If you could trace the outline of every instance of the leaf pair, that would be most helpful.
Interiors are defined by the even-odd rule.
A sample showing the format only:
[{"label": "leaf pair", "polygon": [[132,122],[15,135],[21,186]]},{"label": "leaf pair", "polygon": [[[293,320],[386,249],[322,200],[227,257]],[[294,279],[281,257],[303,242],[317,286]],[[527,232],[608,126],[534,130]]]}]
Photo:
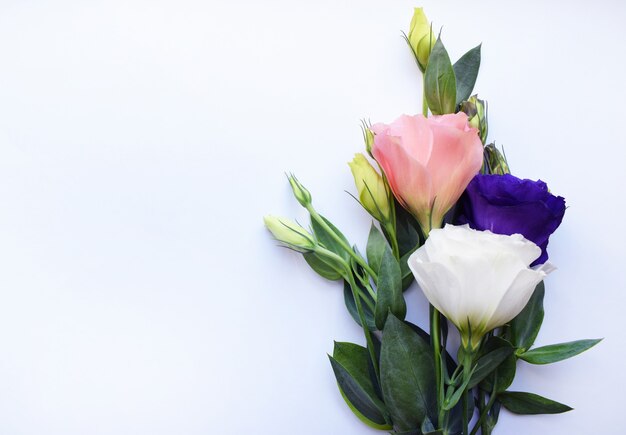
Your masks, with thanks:
[{"label": "leaf pair", "polygon": [[440,36],[433,47],[425,73],[424,80],[424,91],[429,108],[434,115],[441,115],[455,112],[459,104],[469,98],[476,82],[481,58],[481,45],[478,46],[465,53],[453,66]]},{"label": "leaf pair", "polygon": [[375,323],[378,329],[383,330],[389,311],[397,317],[401,319],[405,319],[407,308],[402,292],[403,288],[402,281],[402,271],[399,263],[394,256],[390,247],[384,237],[376,227],[372,224],[368,240],[366,251],[369,265],[378,273],[377,290],[377,299],[375,309]]}]

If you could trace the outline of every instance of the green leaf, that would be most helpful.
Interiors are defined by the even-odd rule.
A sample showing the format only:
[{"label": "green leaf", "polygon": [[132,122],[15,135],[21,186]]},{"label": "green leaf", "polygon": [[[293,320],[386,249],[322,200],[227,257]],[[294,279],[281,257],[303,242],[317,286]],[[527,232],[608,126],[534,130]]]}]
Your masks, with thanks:
[{"label": "green leaf", "polygon": [[[479,384],[481,389],[490,392],[494,391],[494,382],[496,385],[495,392],[504,392],[512,383],[516,374],[517,360],[514,353],[510,353],[500,364],[500,365]],[[510,348],[512,347],[511,343],[500,337],[494,336],[489,339],[485,345],[485,354],[500,348]]]},{"label": "green leaf", "polygon": [[402,290],[406,291],[414,281],[414,277],[412,272],[408,265],[408,259],[413,252],[419,247],[415,245],[415,248],[407,253],[401,257],[399,261],[401,270],[402,286]]},{"label": "green leaf", "polygon": [[513,348],[509,346],[502,346],[486,354],[477,361],[476,368],[472,375],[471,379],[468,385],[468,388],[472,388],[479,384],[482,380],[490,374],[508,357],[513,354]]},{"label": "green leaf", "polygon": [[[346,307],[348,311],[351,316],[359,326],[362,326],[354,298],[352,290],[349,284],[344,280],[344,300]],[[370,309],[367,304],[362,302],[362,307],[364,314],[366,325],[371,332],[377,330],[374,318],[374,313]],[[366,296],[373,304],[375,302],[365,290]]]},{"label": "green leaf", "polygon": [[355,407],[341,387],[339,387],[340,394],[352,412],[364,423],[368,426],[374,429],[383,430],[388,430],[392,429],[392,426],[386,423],[382,424],[379,424],[371,420],[364,415]]},{"label": "green leaf", "polygon": [[540,282],[537,286],[531,298],[524,309],[511,321],[510,325],[511,339],[512,343],[515,347],[524,351],[530,348],[534,342],[537,336],[542,324],[544,316],[543,302],[545,291],[544,283]]},{"label": "green leaf", "polygon": [[511,392],[507,391],[498,395],[498,399],[505,408],[510,411],[517,414],[554,414],[566,412],[572,410],[572,408],[568,406],[532,393],[520,392]]},{"label": "green leaf", "polygon": [[[311,226],[315,235],[320,243],[326,248],[344,259],[349,265],[351,256],[315,219],[311,219]],[[321,216],[324,221],[339,238],[342,239],[346,246],[350,246],[350,244],[344,235],[328,220],[325,217]]]},{"label": "green leaf", "polygon": [[440,38],[438,38],[432,50],[424,77],[424,91],[428,105],[434,115],[441,115],[449,113],[454,113],[456,108],[456,81],[455,72],[450,60],[449,56]]},{"label": "green leaf", "polygon": [[591,348],[601,341],[601,339],[587,339],[585,340],[581,340],[557,344],[545,346],[533,349],[518,355],[523,360],[532,364],[549,364],[567,359],[577,355]]},{"label": "green leaf", "polygon": [[388,246],[388,243],[378,228],[372,223],[367,243],[366,252],[368,263],[373,270],[378,273],[382,260],[385,251]]},{"label": "green leaf", "polygon": [[375,309],[375,318],[378,329],[382,330],[389,312],[393,313],[398,318],[403,319],[406,315],[406,305],[402,291],[402,283],[400,266],[389,247],[387,246],[383,255],[378,275],[377,290],[377,299]]},{"label": "green leaf", "polygon": [[303,256],[305,260],[314,271],[324,278],[335,281],[343,277],[337,270],[339,264],[334,267],[330,264],[328,259],[319,256],[313,252],[305,253],[304,252]]},{"label": "green leaf", "polygon": [[426,418],[422,424],[421,428],[421,432],[425,435],[443,435],[444,433],[442,429],[437,430],[434,426],[430,419]]},{"label": "green leaf", "polygon": [[470,97],[476,81],[481,61],[481,45],[478,46],[470,50],[466,53],[455,63],[453,67],[456,79],[456,103],[457,105],[466,100]]},{"label": "green leaf", "polygon": [[404,256],[408,253],[413,251],[419,247],[420,239],[420,232],[418,223],[412,215],[402,207],[398,201],[394,199],[394,205],[396,213],[396,219],[395,223],[396,229],[396,237],[398,244],[400,256]]},{"label": "green leaf", "polygon": [[351,409],[359,411],[357,415],[370,426],[379,429],[390,429],[388,422],[386,407],[376,392],[371,376],[369,354],[366,348],[352,343],[335,343],[333,355],[330,359],[338,384],[346,402],[351,405]]},{"label": "green leaf", "polygon": [[411,431],[418,430],[426,417],[432,418],[437,415],[435,384],[434,364],[430,344],[421,338],[406,324],[391,313],[388,317],[383,333],[380,362],[380,378],[384,401],[387,405],[393,421],[398,431]]}]

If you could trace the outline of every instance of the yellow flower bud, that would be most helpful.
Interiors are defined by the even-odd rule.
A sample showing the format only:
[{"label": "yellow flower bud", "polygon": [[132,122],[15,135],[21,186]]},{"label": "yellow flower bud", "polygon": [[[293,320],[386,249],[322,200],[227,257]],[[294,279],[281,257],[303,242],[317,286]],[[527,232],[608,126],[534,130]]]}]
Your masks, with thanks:
[{"label": "yellow flower bud", "polygon": [[356,154],[353,160],[349,163],[359,195],[359,199],[364,208],[377,220],[382,222],[390,220],[390,202],[389,191],[385,182],[380,174],[374,168],[363,154]]},{"label": "yellow flower bud", "polygon": [[264,219],[265,224],[268,229],[277,240],[294,250],[301,252],[310,252],[314,250],[316,244],[313,238],[308,231],[294,221],[284,218],[280,218],[273,216],[265,216]]},{"label": "yellow flower bud", "polygon": [[431,25],[425,15],[422,8],[415,8],[408,35],[408,41],[415,55],[421,69],[424,71],[427,66],[431,51],[437,39],[431,29]]}]

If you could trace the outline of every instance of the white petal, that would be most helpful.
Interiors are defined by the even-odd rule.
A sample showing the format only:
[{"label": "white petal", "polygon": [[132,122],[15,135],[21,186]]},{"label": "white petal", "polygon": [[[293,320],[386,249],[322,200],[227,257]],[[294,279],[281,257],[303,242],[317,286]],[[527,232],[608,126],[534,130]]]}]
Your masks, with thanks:
[{"label": "white petal", "polygon": [[503,297],[489,322],[489,330],[507,323],[521,312],[528,302],[536,287],[543,279],[547,275],[542,271],[537,271],[530,269],[522,269],[519,273]]},{"label": "white petal", "polygon": [[461,286],[455,276],[444,266],[438,263],[424,263],[420,261],[414,253],[408,260],[408,264],[424,294],[431,304],[447,318],[456,324],[459,318],[465,318],[458,316],[459,307],[458,303]]}]

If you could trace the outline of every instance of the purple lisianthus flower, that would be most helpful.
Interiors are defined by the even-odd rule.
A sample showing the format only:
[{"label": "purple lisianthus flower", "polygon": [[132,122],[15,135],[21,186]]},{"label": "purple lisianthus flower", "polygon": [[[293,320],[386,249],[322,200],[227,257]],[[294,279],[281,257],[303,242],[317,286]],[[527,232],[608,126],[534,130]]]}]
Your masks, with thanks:
[{"label": "purple lisianthus flower", "polygon": [[565,201],[563,197],[552,195],[548,190],[546,183],[540,180],[536,181],[521,179],[509,174],[501,175],[483,175],[479,174],[473,178],[460,200],[461,210],[457,223],[462,224],[468,224],[473,228],[479,230],[489,230],[495,233],[508,235],[519,233],[540,247],[542,251],[541,255],[532,265],[544,264],[548,260],[547,248],[549,237],[559,226],[565,213]]}]

